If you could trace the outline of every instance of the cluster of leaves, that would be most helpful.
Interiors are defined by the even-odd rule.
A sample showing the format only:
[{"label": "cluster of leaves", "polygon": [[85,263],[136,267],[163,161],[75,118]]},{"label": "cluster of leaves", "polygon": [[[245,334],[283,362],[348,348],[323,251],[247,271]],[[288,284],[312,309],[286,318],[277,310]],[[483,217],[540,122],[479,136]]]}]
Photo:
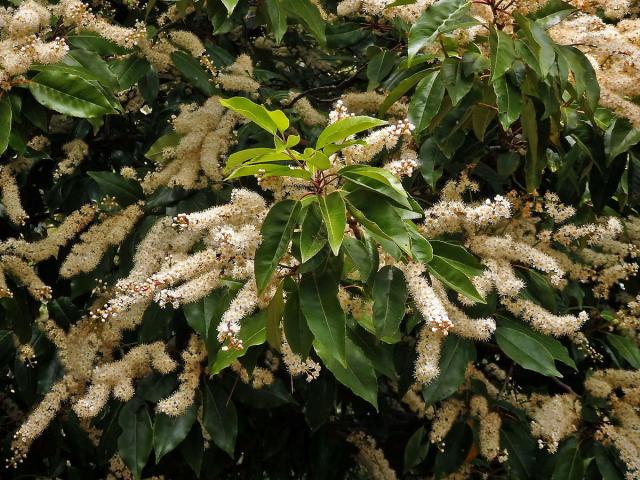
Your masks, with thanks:
[{"label": "cluster of leaves", "polygon": [[[503,401],[502,441],[511,454],[505,465],[489,465],[475,457],[476,425],[461,418],[445,440],[447,448],[443,453],[427,440],[428,425],[397,403],[413,382],[414,349],[401,338],[415,335],[421,316],[404,314],[409,297],[402,271],[392,266],[379,267],[378,247],[395,259],[416,259],[449,288],[480,303],[476,313],[499,318],[494,340],[481,345],[451,334],[444,343],[440,364],[442,375],[421,390],[425,405],[435,405],[454,394],[463,381],[468,362],[503,355],[499,361],[526,391],[562,392],[554,378],[578,392],[593,361],[570,344],[540,334],[496,310],[496,297],[483,298],[470,281],[483,266],[453,238],[425,239],[416,228],[424,208],[437,199],[439,187],[464,170],[483,185],[479,198],[516,189],[524,193],[555,191],[587,220],[602,212],[625,214],[635,211],[639,197],[637,132],[625,121],[598,107],[599,87],[589,61],[575,47],[556,45],[545,31],[574,11],[565,3],[554,0],[533,15],[516,17],[513,36],[494,24],[473,43],[462,43],[454,31],[477,24],[465,1],[437,0],[413,26],[399,20],[380,24],[364,18],[325,20],[310,0],[231,1],[148,1],[145,14],[152,36],[154,19],[172,3],[184,15],[174,22],[205,40],[207,54],[219,68],[230,65],[239,53],[250,51],[262,86],[258,103],[242,97],[228,98],[221,103],[252,121],[239,129],[237,150],[227,158],[225,186],[217,191],[163,188],[145,197],[139,184],[114,172],[127,165],[142,174],[150,170],[148,162],[178,140],[167,123],[181,105],[221,94],[199,61],[184,50],[172,53],[173,72],[160,75],[143,56],[85,31],[67,35],[70,51],[60,64],[31,67],[27,80],[0,97],[0,150],[6,160],[17,154],[31,160],[19,178],[21,196],[30,217],[22,228],[0,217],[2,236],[38,239],[42,229],[87,203],[113,195],[121,208],[143,199],[146,216],[119,247],[111,249],[94,272],[67,280],[58,277],[59,260],[50,260],[38,266],[41,277],[53,288],[54,298],[44,306],[31,299],[19,285],[11,285],[15,297],[0,299],[0,361],[5,401],[28,413],[63,372],[54,347],[34,325],[42,308],[65,329],[88,311],[97,279],[111,285],[129,271],[136,246],[158,217],[196,211],[227,201],[232,185],[259,189],[252,176],[290,176],[308,184],[310,193],[300,200],[285,199],[274,204],[264,222],[255,261],[256,281],[260,292],[269,284],[283,256],[289,252],[300,265],[280,282],[267,308],[242,321],[243,350],[221,349],[215,328],[241,284],[231,281],[202,300],[177,309],[150,307],[139,330],[125,333],[125,346],[161,340],[182,347],[194,330],[204,340],[208,353],[207,377],[202,379],[195,405],[178,418],[153,413],[152,404],[175,390],[177,376],[151,374],[138,382],[135,399],[124,404],[113,399],[92,425],[103,433],[95,446],[72,412],[58,417],[34,445],[32,453],[13,475],[102,479],[112,456],[117,452],[137,478],[160,474],[179,479],[188,468],[201,478],[364,478],[345,439],[351,431],[364,430],[377,438],[394,469],[408,478],[434,474],[439,479],[469,462],[493,478],[620,478],[624,469],[610,450],[578,432],[553,456],[538,450],[523,414]],[[325,111],[346,87],[359,91],[381,87],[389,93],[378,113],[381,118],[394,102],[406,95],[421,163],[419,172],[401,182],[378,164],[345,166],[330,174],[331,156],[359,142],[351,137],[387,123],[366,115],[343,118],[323,130],[303,124],[291,109],[269,110],[261,104],[276,103],[299,90]],[[558,314],[587,304],[596,314],[587,334],[605,353],[605,366],[640,368],[640,350],[629,338],[605,333],[609,317],[619,306],[596,299],[574,282],[558,293],[537,273],[527,270],[528,296]],[[303,358],[311,356],[324,367],[317,381],[291,380],[282,366],[273,384],[255,391],[228,368],[237,359],[250,372],[267,350],[281,350],[280,322],[292,350]],[[254,47],[250,39],[266,33],[284,46],[308,49],[334,68],[329,73],[300,63],[295,53],[278,57]],[[61,145],[76,137],[89,143],[90,157],[74,175],[52,180]],[[357,320],[344,313],[336,296],[340,285],[348,285],[374,304],[371,317]],[[127,113],[115,95],[132,87],[141,93],[147,108]],[[52,114],[74,117],[70,133],[49,132]],[[32,366],[19,357],[14,340],[33,344],[38,364]],[[5,457],[18,420],[7,417],[2,423]],[[585,399],[586,432],[596,420],[597,401]],[[52,144],[39,152],[27,145],[29,137],[45,134]],[[126,25],[135,21],[124,5],[117,4],[115,18]],[[348,279],[357,269],[361,283]],[[201,407],[204,432],[196,419]]]}]

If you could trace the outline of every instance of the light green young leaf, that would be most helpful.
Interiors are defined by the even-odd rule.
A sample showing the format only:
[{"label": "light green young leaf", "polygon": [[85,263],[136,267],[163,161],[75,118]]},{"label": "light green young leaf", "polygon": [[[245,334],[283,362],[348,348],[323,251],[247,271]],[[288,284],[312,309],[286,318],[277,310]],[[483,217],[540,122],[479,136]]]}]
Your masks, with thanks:
[{"label": "light green young leaf", "polygon": [[234,97],[227,99],[220,99],[221,105],[236,112],[252,121],[265,130],[275,135],[278,129],[278,125],[267,109],[261,105],[259,105],[244,97]]},{"label": "light green young leaf", "polygon": [[229,16],[231,15],[239,2],[239,0],[221,0],[224,5],[226,8]]},{"label": "light green young leaf", "polygon": [[388,122],[368,116],[352,116],[341,119],[325,128],[319,136],[316,145],[316,149],[320,149],[332,143],[338,143],[350,136],[375,127],[386,125]]}]

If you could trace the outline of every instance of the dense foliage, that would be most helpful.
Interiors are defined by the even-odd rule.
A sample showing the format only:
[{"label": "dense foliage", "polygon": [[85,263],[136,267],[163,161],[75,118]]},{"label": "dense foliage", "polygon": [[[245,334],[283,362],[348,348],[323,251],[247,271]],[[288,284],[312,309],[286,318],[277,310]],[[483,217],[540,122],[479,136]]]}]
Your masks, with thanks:
[{"label": "dense foliage", "polygon": [[0,10],[0,346],[3,478],[377,478],[634,479],[640,475],[640,301],[636,259],[640,245],[640,6],[633,0],[161,0],[81,1],[14,0]]}]

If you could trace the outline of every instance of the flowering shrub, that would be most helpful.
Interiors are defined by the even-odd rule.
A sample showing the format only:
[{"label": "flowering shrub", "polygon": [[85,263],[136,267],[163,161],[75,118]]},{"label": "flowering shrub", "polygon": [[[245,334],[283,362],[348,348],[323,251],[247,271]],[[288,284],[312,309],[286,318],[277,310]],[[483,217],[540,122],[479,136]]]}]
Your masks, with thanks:
[{"label": "flowering shrub", "polygon": [[375,478],[634,479],[640,477],[640,287],[637,278],[640,237],[640,6],[633,0],[209,0],[147,1],[17,0],[0,9],[0,347],[3,455],[6,478]]}]

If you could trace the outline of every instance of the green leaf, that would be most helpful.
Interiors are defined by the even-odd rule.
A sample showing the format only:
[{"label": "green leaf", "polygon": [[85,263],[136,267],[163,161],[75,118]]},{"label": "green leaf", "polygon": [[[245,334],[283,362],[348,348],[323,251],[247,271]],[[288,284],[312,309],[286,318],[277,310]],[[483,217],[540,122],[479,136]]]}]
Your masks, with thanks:
[{"label": "green leaf", "polygon": [[516,58],[515,46],[512,38],[502,30],[498,30],[492,29],[489,38],[489,43],[491,55],[492,82],[503,76],[511,67]]},{"label": "green leaf", "polygon": [[144,194],[141,187],[137,182],[123,178],[121,175],[112,172],[104,171],[90,171],[86,173],[97,183],[101,190],[106,195],[111,195],[116,198],[117,202],[123,207],[134,203],[144,198]]},{"label": "green leaf", "polygon": [[284,132],[288,126],[288,121],[281,111],[269,111],[264,106],[259,105],[244,97],[235,97],[228,99],[220,99],[220,103],[224,106],[247,118],[265,130],[275,135],[277,130]]},{"label": "green leaf", "polygon": [[239,0],[221,0],[224,5],[226,8],[229,16],[232,14],[235,8],[239,2]]},{"label": "green leaf", "polygon": [[286,338],[293,352],[301,356],[303,359],[307,357],[313,341],[313,335],[309,328],[307,321],[300,307],[298,290],[288,294],[287,301],[284,310],[283,324]]},{"label": "green leaf", "polygon": [[435,42],[440,34],[449,32],[459,28],[475,25],[479,22],[469,16],[469,2],[466,0],[439,0],[428,7],[419,19],[412,26],[409,33],[409,41],[408,52],[410,61],[422,48]]},{"label": "green leaf", "polygon": [[409,229],[408,229],[411,241],[411,247],[412,253],[416,260],[426,264],[430,262],[433,258],[433,248],[430,242],[423,237],[416,229],[410,227],[414,224],[409,223]]},{"label": "green leaf", "polygon": [[323,47],[326,43],[326,37],[325,32],[326,24],[321,15],[317,7],[309,0],[280,0],[282,6],[286,11],[288,16],[296,19],[314,36],[318,43]]},{"label": "green leaf", "polygon": [[153,447],[155,451],[156,463],[158,463],[163,456],[172,451],[186,438],[192,427],[196,419],[197,408],[196,405],[191,405],[181,416],[174,417],[158,412],[155,417],[155,422],[153,436]]},{"label": "green leaf", "polygon": [[538,131],[538,119],[534,102],[531,97],[525,95],[522,105],[522,109],[521,122],[523,137],[528,143],[525,167],[526,190],[531,193],[538,188],[542,179],[542,174],[546,164],[545,151],[540,148],[540,141]]},{"label": "green leaf", "polygon": [[361,280],[365,281],[373,274],[376,262],[372,259],[363,242],[350,236],[346,236],[343,241],[343,248],[345,253],[349,257],[360,273]]},{"label": "green leaf", "polygon": [[634,146],[640,142],[640,130],[633,127],[629,121],[623,118],[615,118],[611,123],[605,134],[604,139],[605,153],[607,156],[607,166],[611,164],[616,157],[628,151]]},{"label": "green leaf", "polygon": [[272,206],[267,215],[261,229],[262,241],[255,254],[255,274],[258,291],[261,292],[266,288],[279,261],[286,252],[299,216],[300,206],[300,202],[288,199],[279,202]]},{"label": "green leaf", "polygon": [[171,131],[158,138],[151,146],[144,156],[148,159],[161,164],[165,163],[165,159],[163,153],[166,148],[171,147],[176,147],[182,137],[182,135],[175,131]]},{"label": "green leaf", "polygon": [[91,118],[117,112],[113,107],[111,102],[97,85],[86,80],[76,75],[70,74],[63,71],[48,70],[39,73],[29,81],[29,89],[36,100],[46,107],[66,115],[84,118]]},{"label": "green leaf", "polygon": [[563,59],[573,73],[573,77],[575,82],[576,93],[579,100],[584,98],[584,103],[590,112],[594,112],[598,104],[600,93],[600,89],[595,70],[589,60],[581,51],[574,47],[568,46],[554,45],[558,55],[558,60]]},{"label": "green leaf", "polygon": [[297,168],[287,165],[271,164],[261,163],[258,164],[242,166],[234,170],[226,179],[229,180],[246,176],[259,175],[265,178],[275,176],[282,176],[296,178],[301,178],[309,181],[312,177],[311,173],[305,169],[301,168]]},{"label": "green leaf", "polygon": [[376,273],[372,289],[373,305],[373,321],[375,328],[376,335],[378,338],[394,336],[398,331],[405,312],[405,307],[408,295],[407,289],[403,273],[399,269],[389,266],[385,266]]},{"label": "green leaf", "polygon": [[337,121],[324,129],[320,134],[316,143],[316,149],[320,149],[330,144],[337,143],[351,136],[369,129],[388,124],[386,121],[366,116],[350,116]]},{"label": "green leaf", "polygon": [[96,33],[88,31],[83,31],[66,37],[67,43],[73,47],[78,48],[97,53],[102,56],[122,55],[127,53],[128,50],[103,37]]},{"label": "green leaf", "polygon": [[450,57],[442,61],[441,70],[441,75],[442,81],[451,100],[453,106],[457,105],[471,90],[473,86],[473,77],[465,78],[463,66],[460,60],[456,58]]},{"label": "green leaf", "polygon": [[366,70],[368,81],[368,85],[367,90],[372,90],[379,86],[382,81],[392,70],[396,61],[396,55],[390,50],[383,49],[372,58],[370,60],[367,66],[367,70]]},{"label": "green leaf", "polygon": [[524,368],[534,371],[546,376],[562,377],[555,367],[554,359],[550,352],[533,336],[528,334],[524,331],[503,326],[497,328],[495,334],[496,340],[501,350],[515,362]]},{"label": "green leaf", "polygon": [[522,108],[522,101],[520,91],[513,86],[505,75],[495,80],[493,83],[494,90],[496,95],[500,122],[505,130],[509,128],[520,116]]},{"label": "green leaf", "polygon": [[439,365],[440,374],[430,383],[422,388],[422,395],[427,406],[446,398],[456,392],[460,385],[464,382],[465,372],[469,362],[475,361],[476,353],[474,343],[470,340],[454,335],[449,334],[443,342]]},{"label": "green leaf", "polygon": [[545,31],[543,27],[535,22],[515,12],[514,17],[522,29],[519,31],[522,32],[527,41],[527,46],[531,48],[538,62],[542,78],[546,77],[556,61],[556,54],[554,48],[554,43]]},{"label": "green leaf", "polygon": [[226,162],[225,170],[228,170],[254,158],[260,157],[267,154],[273,153],[276,151],[272,148],[256,147],[258,148],[251,148],[242,150],[229,155]]},{"label": "green leaf", "polygon": [[460,293],[477,302],[484,304],[486,302],[469,279],[469,277],[454,264],[450,262],[445,258],[434,254],[433,258],[427,265],[429,272],[450,288]]},{"label": "green leaf", "polygon": [[171,59],[174,65],[187,80],[206,95],[211,95],[213,92],[213,87],[209,80],[208,74],[197,59],[191,55],[183,51],[177,51],[171,53]]},{"label": "green leaf", "polygon": [[404,473],[408,472],[413,468],[417,466],[424,461],[429,451],[430,444],[428,436],[424,426],[420,426],[412,435],[409,439],[405,447],[404,454]]},{"label": "green leaf", "polygon": [[507,465],[509,467],[511,478],[522,480],[527,480],[534,477],[536,454],[537,446],[529,431],[529,427],[523,424],[523,422],[504,421],[500,433],[500,438],[501,448],[506,449],[508,453]]},{"label": "green leaf", "polygon": [[350,165],[342,168],[338,171],[338,175],[349,180],[361,187],[374,192],[387,196],[403,207],[412,208],[408,200],[408,195],[398,178],[388,171],[382,168],[373,167],[365,165]]},{"label": "green leaf", "polygon": [[267,341],[271,347],[278,351],[281,349],[281,333],[280,324],[283,318],[284,306],[283,286],[281,281],[278,286],[274,295],[270,301],[266,309],[266,333]]},{"label": "green leaf", "polygon": [[328,236],[328,241],[334,255],[338,255],[344,236],[344,232],[346,225],[346,207],[340,191],[335,191],[328,195],[318,195],[318,204]]},{"label": "green leaf", "polygon": [[581,455],[580,450],[574,437],[570,437],[563,445],[557,455],[557,461],[552,476],[552,480],[581,480],[584,478],[585,470],[585,462]]},{"label": "green leaf", "polygon": [[123,60],[115,62],[110,65],[110,69],[117,79],[118,83],[120,89],[125,90],[130,88],[134,85],[146,74],[150,67],[150,65],[146,59],[136,56],[132,56]]},{"label": "green leaf", "polygon": [[301,226],[300,245],[300,250],[302,263],[306,262],[317,254],[327,242],[327,232],[323,223],[322,218],[318,204],[312,203],[307,209]]},{"label": "green leaf", "polygon": [[223,370],[233,363],[236,359],[241,357],[246,354],[249,347],[263,344],[266,340],[266,315],[264,311],[261,311],[241,322],[241,328],[238,337],[243,342],[243,349],[239,350],[231,348],[227,350],[219,350],[216,354],[215,359],[212,363],[210,369],[210,374],[215,375]]},{"label": "green leaf", "polygon": [[335,355],[330,346],[314,341],[314,349],[328,370],[331,371],[338,381],[349,388],[352,392],[374,406],[377,410],[378,406],[377,404],[378,386],[376,372],[371,362],[366,356],[360,347],[353,342],[350,338],[346,337],[346,361],[343,363],[336,359]]},{"label": "green leaf", "polygon": [[404,221],[393,207],[384,197],[362,190],[358,190],[349,194],[346,198],[349,211],[358,221],[362,225],[373,234],[384,240],[390,240],[402,250],[409,255],[411,254],[411,244],[408,232]]},{"label": "green leaf", "polygon": [[96,79],[102,84],[107,86],[111,89],[117,89],[118,85],[118,79],[110,69],[108,64],[96,53],[83,50],[71,50],[61,61],[63,64],[77,67],[78,72],[90,72],[93,78],[85,78],[83,73],[77,74],[86,79]]},{"label": "green leaf", "polygon": [[271,31],[275,37],[276,43],[280,43],[287,30],[287,19],[286,12],[282,7],[280,0],[265,0],[264,4],[269,21]]},{"label": "green leaf", "polygon": [[381,116],[390,108],[393,103],[399,99],[411,88],[426,76],[435,70],[422,70],[401,81],[394,87],[381,104],[377,113]]},{"label": "green leaf", "polygon": [[510,319],[501,315],[496,315],[498,322],[498,326],[504,326],[516,330],[521,331],[524,335],[532,337],[542,344],[555,360],[561,362],[577,371],[575,361],[571,358],[567,349],[560,341],[548,335],[543,334],[534,330],[521,322]]},{"label": "green leaf", "polygon": [[12,121],[12,110],[9,97],[6,93],[0,98],[0,154],[4,153],[8,147]]},{"label": "green leaf", "polygon": [[571,5],[561,0],[550,0],[539,9],[534,12],[529,14],[529,18],[534,19],[543,29],[548,29],[556,25],[577,10]]},{"label": "green leaf", "polygon": [[206,382],[202,391],[203,397],[203,424],[215,445],[224,451],[233,459],[238,429],[238,425],[236,409],[228,394],[219,386],[212,382]]},{"label": "green leaf", "polygon": [[153,429],[151,419],[146,405],[141,401],[130,401],[121,409],[118,418],[118,423],[122,430],[118,438],[118,451],[124,462],[133,474],[135,479],[140,479],[142,471],[152,450],[153,434]]},{"label": "green leaf", "polygon": [[417,134],[428,127],[430,123],[437,114],[440,108],[445,92],[445,86],[442,80],[441,72],[431,72],[419,82],[409,104],[408,117],[409,121],[415,125]]},{"label": "green leaf", "polygon": [[430,242],[433,249],[433,254],[443,258],[450,264],[467,275],[468,276],[472,276],[481,275],[485,269],[477,258],[463,247],[459,245],[439,240],[431,240]]},{"label": "green leaf", "polygon": [[346,336],[346,319],[337,297],[338,284],[331,274],[325,273],[312,272],[303,276],[299,286],[299,296],[301,309],[308,323],[309,328],[313,334],[316,342],[321,345],[336,358],[339,363],[346,367],[347,358],[345,342]]},{"label": "green leaf", "polygon": [[640,350],[634,341],[628,337],[611,334],[608,334],[606,338],[608,343],[614,348],[619,355],[623,358],[635,369],[640,369]]}]

